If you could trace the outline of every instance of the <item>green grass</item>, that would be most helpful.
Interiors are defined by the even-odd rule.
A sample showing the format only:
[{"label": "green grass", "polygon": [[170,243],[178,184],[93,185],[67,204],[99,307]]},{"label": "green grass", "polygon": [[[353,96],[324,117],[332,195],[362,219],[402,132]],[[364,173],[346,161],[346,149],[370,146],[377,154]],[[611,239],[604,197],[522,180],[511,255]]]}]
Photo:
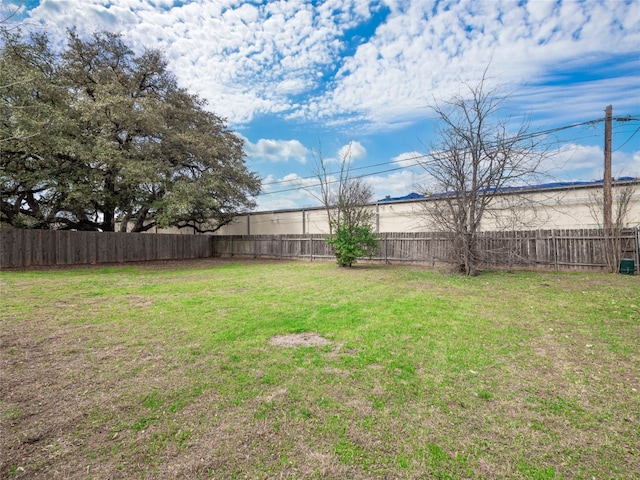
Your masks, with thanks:
[{"label": "green grass", "polygon": [[[474,278],[446,274],[424,268],[373,266],[340,269],[329,263],[260,263],[221,261],[159,267],[147,266],[0,273],[1,302],[0,477],[105,478],[542,478],[640,478],[640,282],[638,277],[579,273],[489,272]],[[273,336],[314,332],[331,341],[329,345],[286,347],[270,344]]]}]

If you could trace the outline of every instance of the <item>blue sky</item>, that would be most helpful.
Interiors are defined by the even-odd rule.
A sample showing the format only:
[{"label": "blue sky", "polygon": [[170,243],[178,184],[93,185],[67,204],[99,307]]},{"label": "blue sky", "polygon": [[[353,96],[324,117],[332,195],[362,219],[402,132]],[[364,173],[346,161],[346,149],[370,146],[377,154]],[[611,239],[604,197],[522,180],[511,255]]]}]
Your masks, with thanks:
[{"label": "blue sky", "polygon": [[[245,139],[248,166],[263,178],[264,193],[258,197],[259,211],[317,206],[315,198],[303,187],[313,185],[313,164],[319,150],[327,161],[339,158],[346,145],[351,144],[351,165],[370,182],[377,198],[405,195],[428,180],[409,158],[426,153],[434,138],[433,102],[446,100],[459,91],[462,82],[475,85],[489,64],[489,83],[511,93],[507,112],[515,119],[530,118],[532,131],[541,131],[603,118],[606,105],[613,105],[615,117],[640,116],[640,0],[566,1],[544,0],[323,0],[241,1],[234,0],[2,0],[0,14],[20,8],[10,21],[29,29],[45,30],[53,38],[63,39],[66,28],[75,27],[82,35],[97,30],[120,31],[134,48],[154,47],[163,50],[181,85],[207,99],[211,110],[227,119],[229,126]],[[604,131],[602,122],[559,132],[549,166],[559,180],[588,180],[602,178]],[[640,175],[640,121],[613,123],[613,175]]]}]

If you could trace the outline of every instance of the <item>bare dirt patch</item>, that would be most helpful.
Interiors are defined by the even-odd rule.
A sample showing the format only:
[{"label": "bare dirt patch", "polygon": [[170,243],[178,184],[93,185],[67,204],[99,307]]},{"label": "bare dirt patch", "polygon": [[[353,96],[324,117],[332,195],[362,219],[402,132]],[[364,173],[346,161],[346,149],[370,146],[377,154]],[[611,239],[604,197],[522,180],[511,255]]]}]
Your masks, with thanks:
[{"label": "bare dirt patch", "polygon": [[323,337],[317,333],[311,332],[305,332],[296,334],[278,335],[268,340],[271,345],[286,347],[298,347],[321,346],[332,344],[333,342]]}]

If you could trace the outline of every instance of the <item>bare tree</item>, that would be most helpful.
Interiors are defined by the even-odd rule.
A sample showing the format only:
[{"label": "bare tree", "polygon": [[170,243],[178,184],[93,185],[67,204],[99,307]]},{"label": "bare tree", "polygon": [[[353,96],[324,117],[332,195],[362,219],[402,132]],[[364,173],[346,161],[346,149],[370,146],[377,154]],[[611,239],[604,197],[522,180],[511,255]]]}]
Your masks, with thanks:
[{"label": "bare tree", "polygon": [[594,220],[603,231],[605,244],[604,249],[605,262],[610,273],[617,273],[623,254],[623,230],[625,226],[625,220],[630,210],[631,205],[637,186],[637,182],[630,182],[626,183],[616,182],[615,189],[615,193],[612,197],[612,227],[609,229],[604,227],[603,222],[604,207],[605,203],[604,194],[604,188],[589,193],[589,207],[591,215]]},{"label": "bare tree", "polygon": [[432,180],[432,184],[423,187],[423,193],[435,195],[437,199],[424,203],[426,217],[432,228],[451,234],[453,259],[459,266],[460,271],[468,275],[477,275],[480,261],[478,249],[478,233],[488,208],[506,187],[527,184],[539,176],[544,153],[540,148],[540,141],[536,136],[528,134],[529,123],[525,120],[514,130],[510,129],[510,118],[501,117],[501,110],[507,98],[499,96],[497,90],[486,90],[486,71],[477,85],[463,84],[464,93],[458,94],[445,103],[436,103],[433,108],[440,123],[436,142],[430,149],[422,165]]},{"label": "bare tree", "polygon": [[[11,19],[17,15],[23,7],[22,5],[7,5],[6,8],[0,5],[0,25],[4,25],[8,24]],[[18,28],[14,26],[12,29]]]},{"label": "bare tree", "polygon": [[312,189],[308,190],[311,195],[319,201],[325,210],[327,217],[329,228],[329,235],[332,235],[333,231],[332,225],[334,216],[338,213],[334,211],[335,205],[335,189],[334,185],[342,182],[342,179],[345,175],[345,169],[348,173],[348,165],[345,165],[345,159],[341,162],[339,175],[337,179],[334,177],[335,173],[330,172],[330,162],[324,156],[321,143],[313,154],[314,162],[312,167],[312,171],[319,183]]},{"label": "bare tree", "polygon": [[320,148],[315,154],[314,174],[318,180],[317,193],[312,193],[321,203],[326,212],[329,226],[329,234],[327,240],[333,247],[339,266],[351,266],[356,259],[373,255],[378,246],[378,240],[373,230],[373,224],[374,214],[367,206],[373,196],[373,190],[363,179],[351,175],[352,151],[352,141],[347,146],[341,153],[335,172],[328,172],[332,162],[326,161]]}]

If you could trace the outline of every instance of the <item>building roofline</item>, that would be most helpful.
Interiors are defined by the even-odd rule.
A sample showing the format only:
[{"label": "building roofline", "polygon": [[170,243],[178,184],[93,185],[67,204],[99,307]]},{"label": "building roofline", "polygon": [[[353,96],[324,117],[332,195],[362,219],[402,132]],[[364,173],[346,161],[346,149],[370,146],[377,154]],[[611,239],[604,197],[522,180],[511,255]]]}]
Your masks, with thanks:
[{"label": "building roofline", "polygon": [[[499,189],[501,193],[506,195],[520,193],[527,193],[551,191],[564,190],[575,190],[600,186],[604,184],[603,180],[593,180],[591,181],[554,182],[536,185],[528,185],[516,187],[506,187]],[[394,204],[415,202],[422,200],[433,200],[446,197],[448,195],[444,193],[435,194],[427,197],[413,192],[403,197],[384,198],[367,204],[369,206]],[[306,207],[269,210],[258,210],[244,213],[240,215],[275,214],[324,210],[324,206]],[[613,179],[613,185],[617,186],[629,184],[635,184],[640,185],[640,178],[634,177],[619,177]]]},{"label": "building roofline", "polygon": [[[591,181],[555,182],[536,185],[529,185],[514,187],[505,187],[498,189],[501,194],[529,193],[562,190],[574,190],[602,186],[604,182],[603,180],[595,180]],[[441,198],[445,198],[453,194],[453,192],[445,193],[439,193],[428,196],[417,194],[413,192],[404,197],[387,198],[379,200],[372,204],[405,203],[423,199],[430,200]],[[613,180],[613,186],[632,184],[640,185],[640,178],[632,177],[620,177]],[[496,189],[488,189],[492,192]]]}]

